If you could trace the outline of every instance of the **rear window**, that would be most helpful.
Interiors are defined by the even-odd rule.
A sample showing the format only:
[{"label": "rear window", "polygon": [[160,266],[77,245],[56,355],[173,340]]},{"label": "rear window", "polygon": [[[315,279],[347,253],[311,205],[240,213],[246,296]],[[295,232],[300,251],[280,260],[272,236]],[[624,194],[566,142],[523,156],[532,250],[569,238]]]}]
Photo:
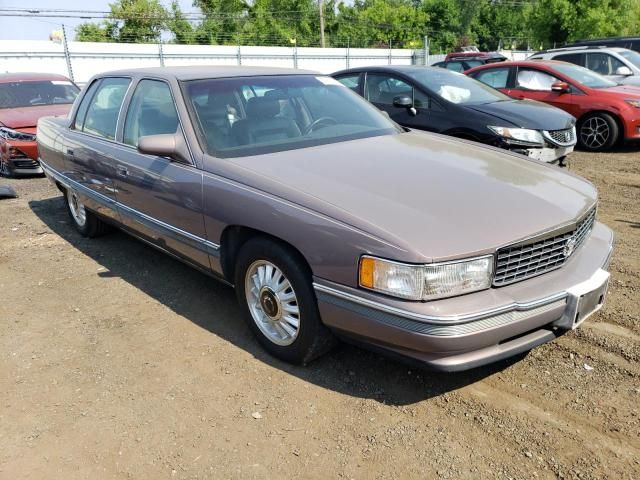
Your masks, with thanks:
[{"label": "rear window", "polygon": [[0,108],[12,108],[59,104],[72,104],[79,92],[78,87],[68,80],[45,80],[43,81],[23,81],[0,83]]}]

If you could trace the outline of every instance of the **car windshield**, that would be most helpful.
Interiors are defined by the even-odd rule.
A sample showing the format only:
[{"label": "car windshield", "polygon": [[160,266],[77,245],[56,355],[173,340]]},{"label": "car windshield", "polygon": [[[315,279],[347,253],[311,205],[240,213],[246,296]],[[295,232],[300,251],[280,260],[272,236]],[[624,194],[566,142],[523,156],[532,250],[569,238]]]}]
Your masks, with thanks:
[{"label": "car windshield", "polygon": [[558,63],[553,65],[554,69],[572,79],[572,80],[588,87],[597,89],[613,87],[618,85],[617,83],[610,80],[591,70],[575,65],[567,63]]},{"label": "car windshield", "polygon": [[42,81],[20,81],[0,83],[0,108],[11,108],[58,104],[68,104],[73,103],[79,91],[78,87],[71,82],[66,80],[46,80]]},{"label": "car windshield", "polygon": [[368,137],[399,133],[404,131],[370,104],[333,78],[313,75],[280,75],[276,76],[248,77],[186,81],[183,85],[192,118],[208,153],[225,158],[263,154]]},{"label": "car windshield", "polygon": [[491,103],[498,101],[509,100],[509,97],[487,85],[463,74],[447,70],[419,69],[404,72],[418,82],[432,93],[447,101],[457,104],[467,105]]},{"label": "car windshield", "polygon": [[618,52],[619,54],[638,68],[640,68],[640,53],[637,52],[632,50],[624,50]]}]

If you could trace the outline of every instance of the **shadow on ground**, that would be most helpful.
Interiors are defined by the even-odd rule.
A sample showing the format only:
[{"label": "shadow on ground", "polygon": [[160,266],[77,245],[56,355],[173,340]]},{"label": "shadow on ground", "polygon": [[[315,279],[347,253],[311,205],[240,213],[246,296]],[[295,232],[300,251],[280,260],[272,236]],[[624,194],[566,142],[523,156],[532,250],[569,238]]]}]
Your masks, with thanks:
[{"label": "shadow on ground", "polygon": [[32,210],[49,228],[84,254],[92,258],[107,270],[95,273],[101,277],[119,277],[185,318],[253,355],[258,360],[322,387],[354,397],[371,398],[387,404],[406,405],[437,396],[475,382],[506,368],[524,356],[468,371],[448,374],[417,369],[381,355],[345,344],[305,367],[289,365],[268,355],[255,340],[242,318],[232,289],[117,230],[99,239],[87,239],[80,236],[70,224],[62,197],[55,197],[49,199],[29,202]]}]

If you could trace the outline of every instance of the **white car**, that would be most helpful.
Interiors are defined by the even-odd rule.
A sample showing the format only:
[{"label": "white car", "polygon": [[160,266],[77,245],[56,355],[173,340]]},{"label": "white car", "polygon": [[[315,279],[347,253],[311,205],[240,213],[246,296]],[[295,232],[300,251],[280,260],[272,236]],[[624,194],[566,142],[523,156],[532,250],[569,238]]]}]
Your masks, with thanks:
[{"label": "white car", "polygon": [[624,48],[592,46],[581,46],[579,47],[569,47],[553,49],[539,52],[529,57],[528,60],[541,59],[563,61],[585,67],[611,79],[620,84],[640,86],[640,53]]}]

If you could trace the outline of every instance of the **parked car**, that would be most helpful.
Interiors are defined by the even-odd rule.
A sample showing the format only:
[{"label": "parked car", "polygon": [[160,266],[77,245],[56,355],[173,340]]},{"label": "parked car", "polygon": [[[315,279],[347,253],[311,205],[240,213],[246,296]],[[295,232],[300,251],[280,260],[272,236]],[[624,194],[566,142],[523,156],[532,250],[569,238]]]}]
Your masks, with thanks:
[{"label": "parked car", "polygon": [[538,59],[563,61],[585,67],[610,79],[620,84],[640,86],[640,53],[632,50],[621,48],[587,47],[567,47],[539,52],[529,57],[528,60],[534,60]]},{"label": "parked car", "polygon": [[42,174],[43,172],[37,160],[36,131],[37,120],[42,116],[57,115],[66,115],[80,90],[68,78],[59,75],[45,74],[18,73],[16,74],[0,74],[0,174],[5,176]]},{"label": "parked car", "polygon": [[430,66],[442,68],[458,72],[463,72],[471,68],[489,63],[496,63],[506,61],[506,57],[496,52],[466,51],[468,52],[457,52],[447,54],[444,61],[434,63]]},{"label": "parked car", "polygon": [[627,37],[614,37],[595,39],[584,39],[565,45],[565,47],[584,46],[595,46],[616,47],[634,50],[640,53],[640,36],[631,36]]},{"label": "parked car", "polygon": [[80,234],[91,237],[105,232],[109,223],[235,287],[243,315],[261,344],[276,357],[303,364],[329,349],[336,333],[445,371],[469,368],[524,352],[576,327],[601,306],[606,292],[613,233],[596,219],[597,193],[593,185],[577,176],[506,151],[423,132],[404,130],[367,102],[331,77],[301,70],[254,67],[173,67],[118,71],[96,75],[67,118],[40,119],[38,140],[43,169],[64,193],[71,221]]},{"label": "parked car", "polygon": [[588,69],[564,62],[549,60],[531,60],[494,65],[487,65],[469,70],[466,74],[495,88],[516,99],[530,99],[545,102],[562,109],[577,118],[578,143],[584,150],[601,151],[609,149],[621,140],[635,141],[640,139],[640,89],[630,86],[622,86]]},{"label": "parked car", "polygon": [[514,100],[482,83],[461,74],[440,69],[409,66],[384,66],[351,69],[332,74],[335,78],[389,114],[392,119],[403,126],[444,134],[480,142],[517,152],[542,161],[561,163],[576,145],[575,120],[570,114],[540,102]]}]

